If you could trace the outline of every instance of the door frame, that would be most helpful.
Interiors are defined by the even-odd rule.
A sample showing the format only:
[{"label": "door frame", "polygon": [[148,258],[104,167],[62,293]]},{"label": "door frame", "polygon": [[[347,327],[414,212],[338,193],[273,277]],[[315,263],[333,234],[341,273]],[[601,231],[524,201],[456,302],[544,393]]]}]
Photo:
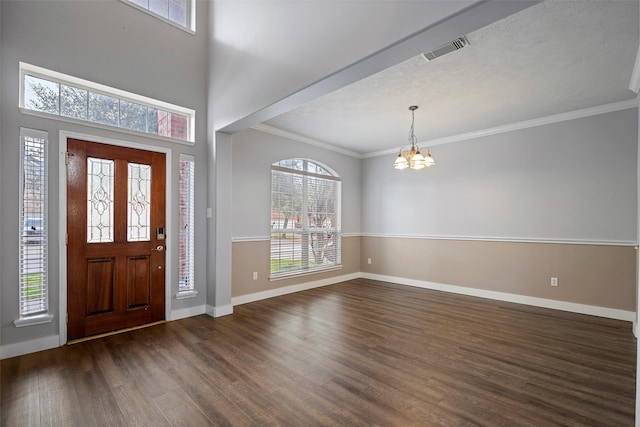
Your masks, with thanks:
[{"label": "door frame", "polygon": [[[59,173],[58,178],[59,192],[59,222],[58,226],[59,236],[59,284],[58,288],[59,310],[59,342],[61,346],[67,344],[67,246],[65,237],[67,232],[67,178],[65,161],[67,149],[67,139],[70,138],[111,145],[157,152],[165,154],[166,166],[165,192],[166,198],[165,214],[166,228],[171,231],[172,218],[171,199],[172,191],[171,181],[172,173],[172,149],[165,147],[148,144],[115,139],[63,130],[60,130],[58,142],[59,160]],[[171,286],[172,268],[171,255],[171,232],[166,234],[165,241],[166,253],[165,266],[165,319],[169,321],[171,314]]]}]

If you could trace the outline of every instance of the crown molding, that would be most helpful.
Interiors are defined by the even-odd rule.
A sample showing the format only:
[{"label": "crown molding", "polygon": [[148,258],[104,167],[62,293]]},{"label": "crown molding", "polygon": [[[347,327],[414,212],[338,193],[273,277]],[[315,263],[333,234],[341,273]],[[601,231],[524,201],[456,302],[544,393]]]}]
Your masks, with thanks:
[{"label": "crown molding", "polygon": [[332,144],[318,140],[270,126],[262,124],[257,124],[250,127],[252,129],[278,136],[324,149],[360,159],[364,158],[362,154],[336,146]]},{"label": "crown molding", "polygon": [[[634,98],[628,100],[562,113],[496,127],[420,142],[420,146],[433,146],[462,141],[519,130],[566,121],[602,114],[638,107],[640,99]],[[263,124],[256,124],[250,128],[267,133],[310,145],[356,158],[362,159],[392,154],[397,154],[401,147],[398,147],[362,154],[336,146],[332,144]],[[638,82],[640,86],[640,65],[638,65]]]},{"label": "crown molding", "polygon": [[[421,147],[432,146],[462,141],[503,133],[556,123],[571,120],[628,109],[638,107],[639,103],[637,98],[593,107],[538,118],[520,122],[485,129],[426,141],[418,143]],[[364,154],[362,158],[368,158],[391,154],[398,154],[400,147],[390,149],[382,150]]]}]

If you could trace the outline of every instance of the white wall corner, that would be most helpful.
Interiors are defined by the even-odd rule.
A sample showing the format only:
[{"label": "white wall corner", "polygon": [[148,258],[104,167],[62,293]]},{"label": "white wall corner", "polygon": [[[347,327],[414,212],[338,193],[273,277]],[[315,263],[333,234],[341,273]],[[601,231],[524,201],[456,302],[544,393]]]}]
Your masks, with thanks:
[{"label": "white wall corner", "polygon": [[4,345],[0,347],[0,359],[5,359],[28,354],[50,349],[55,348],[60,346],[60,338],[57,334],[53,336],[50,336],[33,340],[21,342],[20,343]]},{"label": "white wall corner", "polygon": [[629,89],[638,94],[640,90],[640,46],[639,46],[635,61],[629,86]]},{"label": "white wall corner", "polygon": [[220,317],[233,314],[233,305],[229,304],[229,305],[218,306],[216,307],[209,305],[206,306],[206,314],[207,314],[212,317]]},{"label": "white wall corner", "polygon": [[213,250],[214,256],[213,263],[209,263],[208,268],[209,282],[214,286],[208,285],[207,300],[212,307],[211,313],[207,311],[213,318],[233,313],[231,304],[232,288],[232,229],[233,219],[231,186],[232,178],[232,140],[231,135],[216,131],[214,145],[214,182],[209,184],[215,189],[215,221],[213,237],[214,248],[208,247]]},{"label": "white wall corner", "polygon": [[637,320],[634,320],[633,323],[633,333],[636,338],[638,338],[638,325]]}]

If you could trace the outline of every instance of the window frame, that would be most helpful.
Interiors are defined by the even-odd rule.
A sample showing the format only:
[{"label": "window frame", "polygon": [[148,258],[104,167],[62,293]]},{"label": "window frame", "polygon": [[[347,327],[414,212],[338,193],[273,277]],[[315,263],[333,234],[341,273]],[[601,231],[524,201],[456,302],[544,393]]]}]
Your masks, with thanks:
[{"label": "window frame", "polygon": [[[301,199],[305,202],[300,206],[301,227],[285,228],[278,228],[271,226],[270,233],[270,273],[269,280],[271,281],[306,275],[342,269],[341,247],[342,243],[341,218],[341,178],[336,172],[322,163],[311,159],[299,158],[280,160],[271,165],[270,212],[270,224],[273,218],[273,206],[274,188],[273,184],[274,172],[281,172],[295,174],[302,177],[302,195]],[[309,226],[309,203],[308,182],[309,178],[321,179],[334,182],[334,206],[333,213],[336,223],[331,227],[324,227],[320,229],[327,233],[333,233],[333,241],[334,259],[333,264],[311,266],[309,255],[305,253],[302,247],[308,245],[312,240],[312,234],[319,229]],[[301,234],[301,268],[291,269],[272,270],[273,264],[274,243],[273,234]],[[280,163],[294,160],[303,162],[302,170],[281,166]],[[325,170],[328,174],[317,173],[307,170],[310,163]],[[290,259],[295,262],[295,252]]]},{"label": "window frame", "polygon": [[[52,322],[53,317],[50,313],[49,265],[48,240],[49,233],[48,224],[49,205],[48,200],[48,185],[49,137],[48,132],[25,128],[20,128],[19,205],[19,225],[18,240],[19,254],[18,306],[19,318],[13,322],[16,327],[20,327]],[[24,297],[27,291],[26,289],[27,275],[33,273],[26,273],[24,254],[29,246],[29,239],[24,231],[25,219],[25,207],[27,200],[24,192],[26,173],[25,169],[26,155],[26,142],[27,138],[43,140],[42,146],[43,153],[39,172],[42,177],[42,194],[40,198],[42,206],[39,210],[41,217],[41,245],[42,251],[38,262],[41,270],[37,272],[42,275],[44,296],[43,301],[44,306],[42,310],[34,311],[24,311]]]},{"label": "window frame", "polygon": [[196,35],[196,0],[187,0],[187,26],[182,25],[149,9],[130,0],[119,0],[122,2],[134,8],[166,23],[184,31],[192,35]]},{"label": "window frame", "polygon": [[186,258],[188,273],[188,286],[181,290],[180,286],[181,276],[180,278],[182,257],[180,253],[183,242],[180,233],[178,229],[178,291],[176,295],[176,299],[182,299],[196,296],[198,293],[195,288],[195,157],[191,155],[180,154],[178,173],[178,222],[180,225],[181,208],[182,192],[183,191],[181,170],[183,161],[190,164],[190,176],[186,186],[188,191],[187,198],[186,214],[187,218],[188,231],[186,234]]},{"label": "window frame", "polygon": [[[161,140],[193,146],[195,145],[195,110],[183,107],[140,95],[93,82],[68,75],[23,62],[19,62],[19,109],[24,114],[42,117],[94,127]],[[180,139],[155,133],[148,133],[129,128],[104,124],[93,121],[74,118],[61,115],[60,111],[56,114],[49,113],[28,108],[25,104],[25,76],[31,76],[58,84],[85,90],[89,92],[114,98],[123,101],[132,103],[178,115],[185,116],[187,121],[186,139]],[[57,106],[60,107],[60,100]]]}]

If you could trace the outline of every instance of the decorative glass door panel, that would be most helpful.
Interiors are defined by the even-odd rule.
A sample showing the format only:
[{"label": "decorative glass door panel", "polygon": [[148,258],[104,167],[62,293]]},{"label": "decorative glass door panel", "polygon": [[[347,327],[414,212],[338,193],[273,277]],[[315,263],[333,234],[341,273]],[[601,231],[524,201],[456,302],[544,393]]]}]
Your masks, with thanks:
[{"label": "decorative glass door panel", "polygon": [[114,195],[115,161],[89,157],[87,160],[87,243],[101,243],[114,241]]},{"label": "decorative glass door panel", "polygon": [[150,241],[150,225],[151,183],[151,166],[133,163],[129,163],[128,168],[128,207],[127,230],[127,240],[131,242],[136,241]]}]

